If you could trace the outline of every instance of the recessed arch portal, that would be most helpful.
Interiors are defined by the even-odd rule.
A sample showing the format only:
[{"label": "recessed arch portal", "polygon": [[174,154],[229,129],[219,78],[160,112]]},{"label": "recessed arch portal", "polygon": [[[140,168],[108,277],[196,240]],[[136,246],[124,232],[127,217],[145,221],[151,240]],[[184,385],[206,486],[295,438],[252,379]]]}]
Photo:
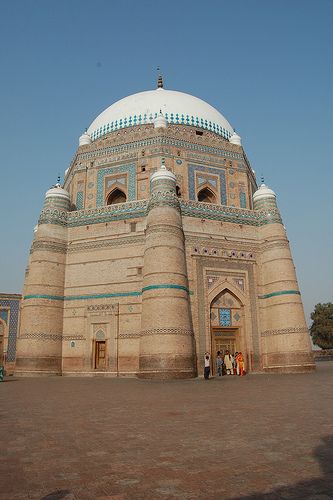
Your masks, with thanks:
[{"label": "recessed arch portal", "polygon": [[126,195],[121,189],[117,188],[112,191],[111,191],[107,197],[107,201],[106,204],[109,205],[115,204],[124,203],[127,201]]},{"label": "recessed arch portal", "polygon": [[198,201],[207,203],[216,204],[216,196],[212,190],[207,187],[205,187],[198,192],[197,197]]},{"label": "recessed arch portal", "polygon": [[244,351],[244,305],[242,300],[234,290],[225,283],[223,289],[216,290],[217,292],[212,298],[210,304],[210,325],[213,363],[213,370],[215,367],[216,352],[221,351],[222,358],[227,350],[232,354],[240,350]]}]

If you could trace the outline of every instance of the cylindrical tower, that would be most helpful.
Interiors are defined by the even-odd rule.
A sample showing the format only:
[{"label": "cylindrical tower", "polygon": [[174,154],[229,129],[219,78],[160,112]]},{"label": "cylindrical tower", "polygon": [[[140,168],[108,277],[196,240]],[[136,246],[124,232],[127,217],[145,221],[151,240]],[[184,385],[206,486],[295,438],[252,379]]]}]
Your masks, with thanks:
[{"label": "cylindrical tower", "polygon": [[188,378],[196,375],[194,357],[194,340],[190,314],[188,282],[185,256],[184,237],[179,202],[176,192],[176,176],[162,164],[161,168],[151,176],[150,184],[151,192],[148,208],[145,251],[144,255],[142,312],[139,367],[139,378]]},{"label": "cylindrical tower", "polygon": [[69,193],[58,184],[53,188],[47,191],[44,206],[36,229],[24,285],[24,289],[21,310],[20,332],[17,343],[16,374],[26,375],[45,374],[61,374],[64,285],[67,236],[66,219],[70,204]]},{"label": "cylindrical tower", "polygon": [[263,371],[271,372],[301,372],[315,369],[313,358],[310,339],[305,319],[303,307],[294,265],[287,237],[276,202],[276,194],[263,183],[253,195],[254,209],[261,211],[259,235],[261,243],[261,250],[259,260],[259,298],[261,333],[261,358]]}]

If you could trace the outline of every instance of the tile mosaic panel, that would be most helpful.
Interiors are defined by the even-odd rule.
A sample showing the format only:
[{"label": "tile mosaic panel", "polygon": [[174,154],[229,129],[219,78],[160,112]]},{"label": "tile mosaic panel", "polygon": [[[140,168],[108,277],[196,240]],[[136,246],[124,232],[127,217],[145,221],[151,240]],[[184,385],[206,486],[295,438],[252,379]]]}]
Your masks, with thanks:
[{"label": "tile mosaic panel", "polygon": [[220,184],[221,202],[222,206],[227,204],[226,189],[225,175],[225,171],[220,169],[210,167],[206,167],[202,165],[190,164],[188,166],[189,190],[189,199],[195,201],[196,199],[195,176],[198,173],[208,173],[216,175],[220,180]]},{"label": "tile mosaic panel", "polygon": [[98,172],[97,181],[97,195],[96,206],[101,207],[105,205],[104,194],[104,181],[106,176],[114,175],[120,173],[127,173],[128,179],[128,201],[132,201],[136,199],[136,168],[135,164],[127,164],[129,165],[124,165],[113,167],[100,169]]},{"label": "tile mosaic panel", "polygon": [[83,208],[83,193],[82,191],[78,191],[76,197],[76,206],[77,210],[82,210]]},{"label": "tile mosaic panel", "polygon": [[219,317],[220,325],[224,327],[227,327],[231,326],[231,310],[228,308],[222,308],[220,309],[219,310]]}]

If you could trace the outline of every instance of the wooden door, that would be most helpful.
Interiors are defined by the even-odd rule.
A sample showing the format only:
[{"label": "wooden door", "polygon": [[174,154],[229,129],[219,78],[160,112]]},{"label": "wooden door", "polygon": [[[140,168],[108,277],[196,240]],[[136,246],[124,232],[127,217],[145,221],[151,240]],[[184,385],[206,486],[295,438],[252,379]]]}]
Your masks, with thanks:
[{"label": "wooden door", "polygon": [[232,354],[234,354],[236,349],[236,339],[238,330],[234,328],[224,328],[212,327],[212,368],[213,374],[215,374],[216,368],[216,359],[217,351],[221,351],[221,356],[224,357],[225,351],[228,350]]},{"label": "wooden door", "polygon": [[103,370],[106,366],[106,342],[104,341],[96,341],[95,346],[95,369]]}]

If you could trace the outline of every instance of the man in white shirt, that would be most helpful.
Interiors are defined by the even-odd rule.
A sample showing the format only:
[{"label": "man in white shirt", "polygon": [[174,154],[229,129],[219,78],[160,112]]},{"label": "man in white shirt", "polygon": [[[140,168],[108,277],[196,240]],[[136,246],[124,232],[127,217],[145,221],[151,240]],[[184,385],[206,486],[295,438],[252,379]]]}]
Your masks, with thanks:
[{"label": "man in white shirt", "polygon": [[204,360],[205,364],[204,371],[204,377],[207,381],[209,379],[210,371],[210,353],[206,352],[205,354],[205,358]]}]

